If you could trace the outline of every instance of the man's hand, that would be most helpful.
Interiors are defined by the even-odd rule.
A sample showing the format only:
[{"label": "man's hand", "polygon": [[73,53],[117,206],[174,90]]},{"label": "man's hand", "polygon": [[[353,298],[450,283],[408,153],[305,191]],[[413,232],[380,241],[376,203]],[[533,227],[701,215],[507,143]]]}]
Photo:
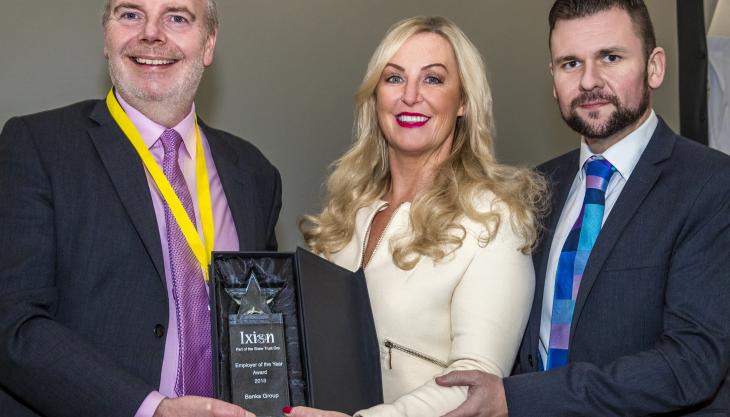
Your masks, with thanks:
[{"label": "man's hand", "polygon": [[286,408],[284,409],[286,417],[350,417],[347,415],[339,412],[333,411],[324,410],[308,407],[299,406],[291,408]]},{"label": "man's hand", "polygon": [[185,396],[177,398],[166,398],[161,401],[154,414],[153,417],[256,417],[253,413],[247,411],[235,405],[218,400],[210,398],[194,396]]},{"label": "man's hand", "polygon": [[453,371],[445,375],[436,378],[437,384],[448,387],[453,386],[468,386],[468,397],[460,406],[442,417],[507,417],[508,413],[506,399],[502,379],[494,375],[479,371]]}]

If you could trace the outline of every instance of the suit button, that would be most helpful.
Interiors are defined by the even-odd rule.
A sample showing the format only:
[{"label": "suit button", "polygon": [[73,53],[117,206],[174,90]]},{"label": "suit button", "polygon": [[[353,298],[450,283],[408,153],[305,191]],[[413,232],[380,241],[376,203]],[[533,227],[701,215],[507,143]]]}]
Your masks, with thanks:
[{"label": "suit button", "polygon": [[528,362],[531,368],[533,368],[535,367],[534,362],[533,356],[534,355],[530,354],[528,356]]},{"label": "suit button", "polygon": [[161,338],[165,335],[165,328],[164,326],[160,324],[156,324],[153,331],[156,337]]}]

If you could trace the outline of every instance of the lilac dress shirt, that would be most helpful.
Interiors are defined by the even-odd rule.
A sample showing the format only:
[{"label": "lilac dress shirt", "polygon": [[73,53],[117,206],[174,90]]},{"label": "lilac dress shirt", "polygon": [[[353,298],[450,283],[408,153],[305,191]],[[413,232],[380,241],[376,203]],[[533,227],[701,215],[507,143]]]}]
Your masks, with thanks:
[{"label": "lilac dress shirt", "polygon": [[[150,393],[145,399],[137,411],[134,417],[151,417],[162,400],[166,397],[175,397],[175,383],[179,351],[178,344],[178,332],[172,292],[172,286],[164,212],[163,199],[150,175],[146,172],[147,179],[157,222],[163,254],[166,287],[167,287],[169,319],[167,326],[165,347],[159,389]],[[201,129],[201,139],[209,180],[215,234],[214,251],[237,251],[239,247],[237,233],[224,191],[213,160],[207,139]],[[194,104],[189,114],[177,125],[172,127],[183,137],[183,145],[180,149],[178,162],[183,173],[193,201],[198,233],[202,236],[195,169],[196,144],[194,119],[195,109]],[[158,139],[166,128],[150,120],[140,112],[132,107],[117,94],[116,96],[121,106],[136,128],[158,164],[161,166],[164,153],[162,144]]]}]

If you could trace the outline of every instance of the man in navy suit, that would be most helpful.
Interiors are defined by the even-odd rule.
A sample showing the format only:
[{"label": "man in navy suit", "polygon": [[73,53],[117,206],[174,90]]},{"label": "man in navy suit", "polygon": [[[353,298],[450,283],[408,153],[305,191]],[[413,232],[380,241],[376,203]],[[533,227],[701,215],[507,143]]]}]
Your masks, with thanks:
[{"label": "man in navy suit", "polygon": [[216,7],[214,0],[108,0],[104,15],[104,50],[114,88],[105,101],[90,100],[46,112],[9,119],[0,136],[0,417],[58,416],[91,417],[199,416],[240,417],[252,415],[239,407],[214,399],[210,315],[204,278],[209,250],[276,250],[275,228],[281,204],[281,184],[278,172],[252,144],[196,120],[194,98],[205,67],[212,63],[218,28]]},{"label": "man in navy suit", "polygon": [[[565,122],[582,136],[580,148],[539,166],[551,186],[552,212],[546,220],[544,237],[534,256],[537,289],[528,326],[518,356],[513,376],[502,378],[478,372],[456,372],[437,379],[443,385],[469,385],[469,399],[447,417],[480,416],[626,416],[655,415],[730,416],[730,255],[730,157],[676,135],[652,109],[652,91],[661,85],[665,74],[665,50],[656,46],[651,22],[645,5],[639,0],[557,0],[550,11],[550,47],[554,94]],[[607,169],[592,169],[595,159]]]}]

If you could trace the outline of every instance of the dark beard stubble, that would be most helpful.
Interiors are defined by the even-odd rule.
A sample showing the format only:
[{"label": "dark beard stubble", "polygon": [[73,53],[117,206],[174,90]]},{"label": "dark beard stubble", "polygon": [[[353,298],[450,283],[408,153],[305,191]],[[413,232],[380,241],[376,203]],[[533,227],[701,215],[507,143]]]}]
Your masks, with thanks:
[{"label": "dark beard stubble", "polygon": [[[570,113],[567,118],[561,111],[562,117],[569,127],[586,138],[595,139],[605,139],[614,135],[639,120],[649,107],[650,97],[650,91],[647,79],[643,86],[642,98],[638,106],[632,109],[624,106],[615,95],[606,95],[596,91],[585,92],[571,102],[570,107]],[[610,102],[616,108],[610,116],[607,122],[600,126],[595,127],[586,122],[582,117],[577,114],[576,108],[586,102],[595,101],[597,100],[604,100]],[[588,117],[592,119],[598,118],[598,112],[589,112]]]}]

